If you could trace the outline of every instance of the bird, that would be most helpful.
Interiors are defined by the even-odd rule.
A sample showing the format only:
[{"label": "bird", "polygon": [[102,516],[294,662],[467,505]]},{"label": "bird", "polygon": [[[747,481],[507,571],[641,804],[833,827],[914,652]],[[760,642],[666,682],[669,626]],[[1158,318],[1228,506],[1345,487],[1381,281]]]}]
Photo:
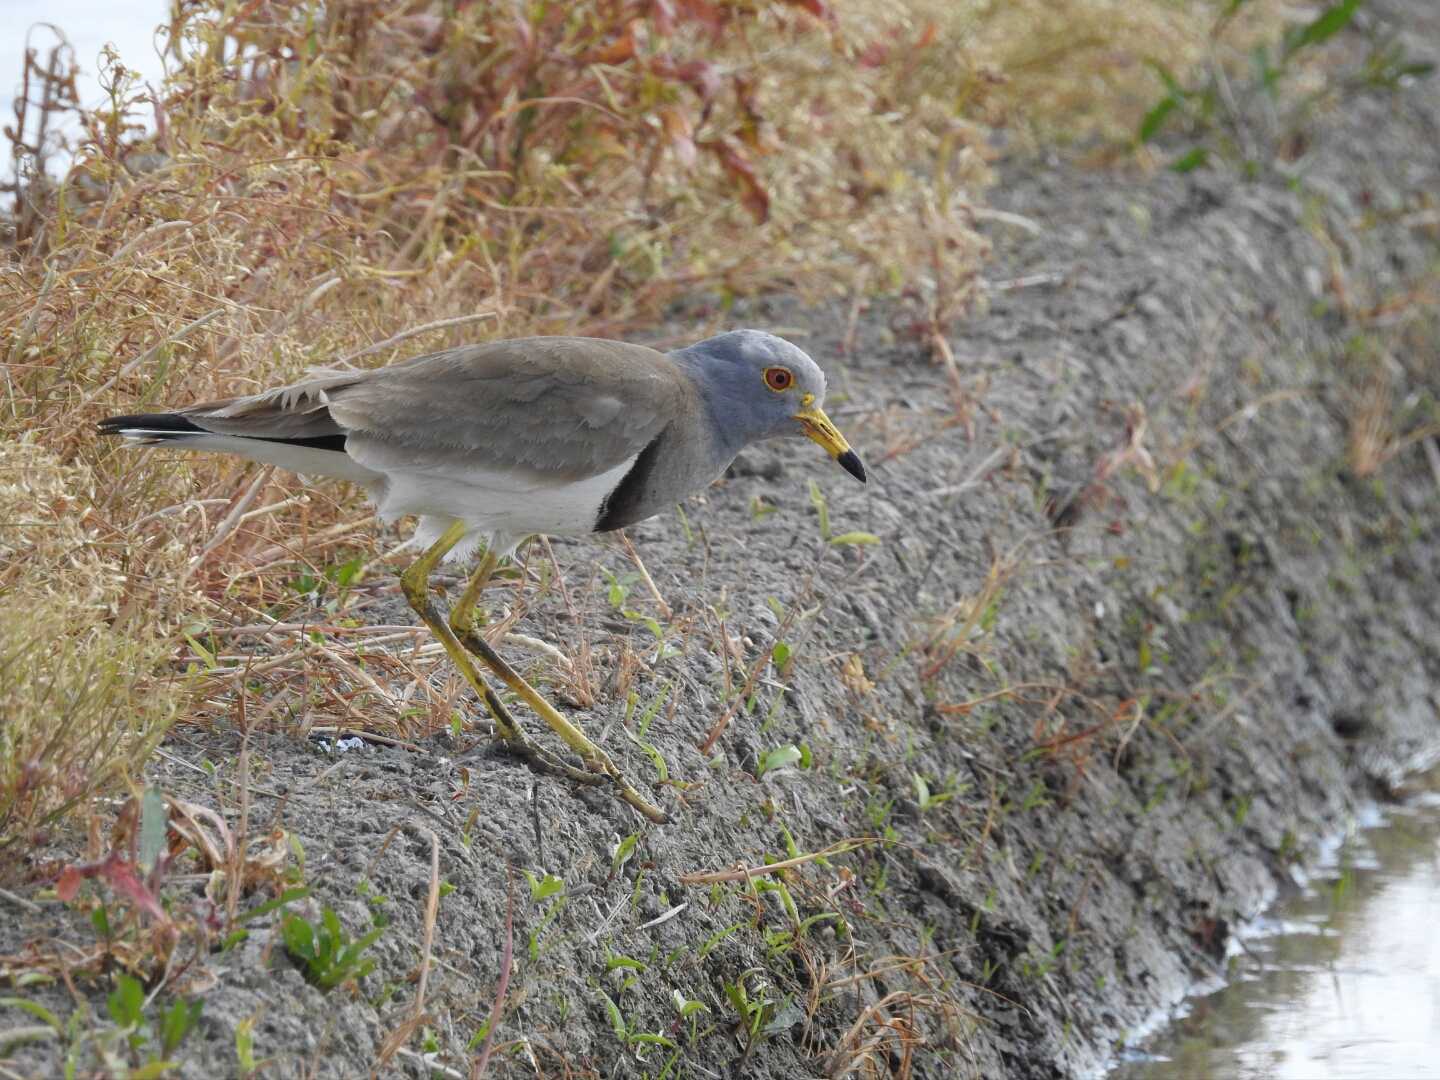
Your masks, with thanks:
[{"label": "bird", "polygon": [[[567,336],[528,337],[468,344],[368,370],[315,368],[299,381],[247,396],[201,402],[165,412],[113,416],[98,422],[98,432],[144,446],[227,453],[304,474],[352,481],[367,492],[382,520],[416,515],[415,542],[424,552],[399,575],[405,598],[488,708],[499,740],[536,769],[590,785],[611,784],[620,798],[654,822],[667,816],[638,793],[608,755],[499,656],[478,630],[477,601],[497,567],[527,538],[536,534],[574,536],[616,530],[661,513],[719,478],[743,448],[762,439],[809,437],[859,482],[866,482],[865,465],[823,410],[827,386],[822,368],[796,344],[768,332],[740,328],[670,352],[616,340]],[[539,716],[580,759],[584,768],[571,766],[527,736],[477,668],[473,656]],[[484,552],[446,620],[431,599],[429,577],[442,560],[470,558],[482,544]]]}]

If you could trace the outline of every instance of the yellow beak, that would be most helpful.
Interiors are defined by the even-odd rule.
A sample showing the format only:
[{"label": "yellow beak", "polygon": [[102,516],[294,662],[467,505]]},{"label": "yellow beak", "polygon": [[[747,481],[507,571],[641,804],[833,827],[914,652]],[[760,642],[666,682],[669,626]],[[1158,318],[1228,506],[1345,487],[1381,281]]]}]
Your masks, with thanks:
[{"label": "yellow beak", "polygon": [[822,409],[809,405],[793,415],[801,425],[805,435],[825,449],[847,472],[863,483],[866,479],[865,469],[861,460]]}]

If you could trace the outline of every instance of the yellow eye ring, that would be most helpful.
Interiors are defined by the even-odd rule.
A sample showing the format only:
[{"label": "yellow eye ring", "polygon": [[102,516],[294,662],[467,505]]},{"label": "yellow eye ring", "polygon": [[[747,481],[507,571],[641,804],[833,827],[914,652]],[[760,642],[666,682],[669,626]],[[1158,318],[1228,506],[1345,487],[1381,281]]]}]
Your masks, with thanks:
[{"label": "yellow eye ring", "polygon": [[794,384],[794,375],[789,369],[779,366],[766,368],[764,372],[764,380],[769,389],[776,392],[783,392],[789,390]]}]

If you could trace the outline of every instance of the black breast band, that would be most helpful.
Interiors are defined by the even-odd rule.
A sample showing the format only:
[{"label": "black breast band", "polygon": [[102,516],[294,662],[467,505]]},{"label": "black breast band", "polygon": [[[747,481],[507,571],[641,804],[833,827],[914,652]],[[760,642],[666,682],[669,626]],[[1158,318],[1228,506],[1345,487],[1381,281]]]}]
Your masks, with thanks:
[{"label": "black breast band", "polygon": [[658,459],[658,448],[664,434],[662,430],[637,456],[634,462],[623,478],[602,502],[598,512],[594,528],[594,532],[604,532],[621,528],[641,519],[639,510]]}]

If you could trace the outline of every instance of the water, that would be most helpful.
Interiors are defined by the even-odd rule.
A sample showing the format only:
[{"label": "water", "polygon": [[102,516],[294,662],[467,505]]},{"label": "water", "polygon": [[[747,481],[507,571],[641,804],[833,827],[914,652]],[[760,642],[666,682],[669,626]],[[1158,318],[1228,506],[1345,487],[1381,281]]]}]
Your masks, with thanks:
[{"label": "water", "polygon": [[1255,927],[1232,962],[1232,981],[1226,988],[1191,1001],[1187,1014],[1111,1074],[1111,1080],[1368,1080],[1408,1080],[1440,1076],[1440,773],[1430,774],[1423,793],[1385,814],[1381,824],[1353,835],[1340,849],[1331,873]]}]

